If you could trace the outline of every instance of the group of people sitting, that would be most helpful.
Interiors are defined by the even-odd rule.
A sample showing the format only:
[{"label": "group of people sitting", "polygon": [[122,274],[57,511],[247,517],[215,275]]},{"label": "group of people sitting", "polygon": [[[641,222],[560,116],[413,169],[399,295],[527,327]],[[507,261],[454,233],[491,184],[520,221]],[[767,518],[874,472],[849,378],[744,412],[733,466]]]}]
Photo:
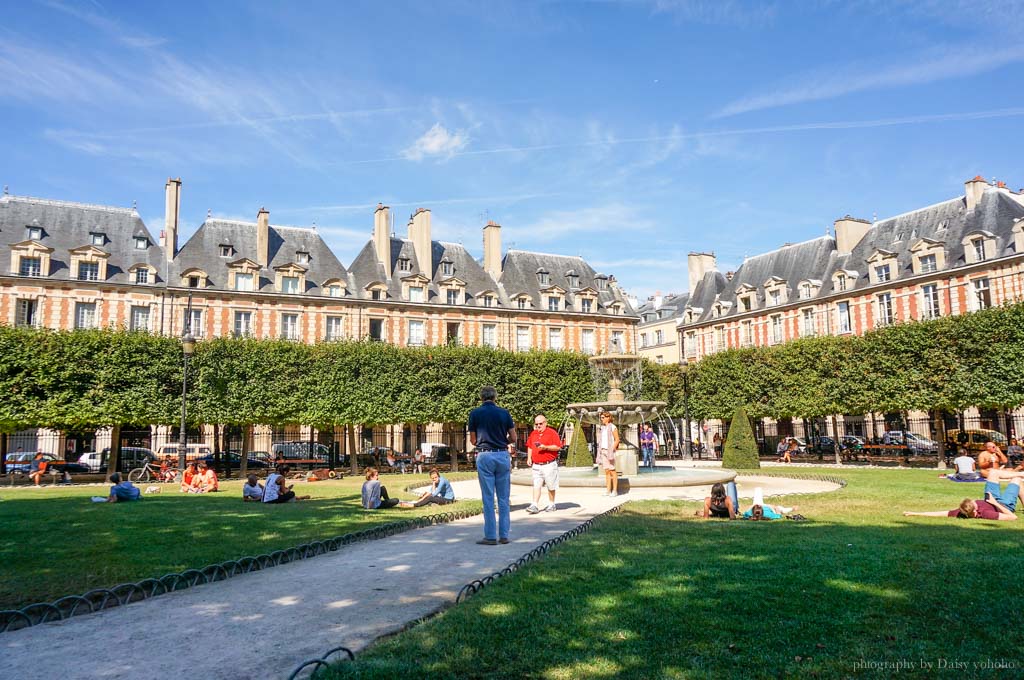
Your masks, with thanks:
[{"label": "group of people sitting", "polygon": [[179,490],[184,493],[202,493],[215,492],[219,491],[219,481],[215,470],[204,461],[201,461],[197,464],[193,462],[188,464],[184,472]]},{"label": "group of people sitting", "polygon": [[[1024,483],[1024,464],[1009,470],[1005,466],[1009,463],[1009,459],[994,442],[988,441],[978,457],[976,469],[973,460],[965,450],[954,462],[958,465],[955,477],[960,481],[972,481],[970,474],[978,474],[973,480],[985,480],[984,499],[964,498],[957,508],[950,510],[921,512],[907,511],[902,514],[908,516],[954,517],[962,519],[982,519],[1006,521],[1016,521],[1015,510],[1017,503],[1021,498],[1021,488]],[[1001,486],[1006,481],[1006,488]]]},{"label": "group of people sitting", "polygon": [[[740,518],[757,521],[782,519],[797,510],[797,506],[789,507],[778,505],[774,506],[764,503],[760,488],[756,489],[752,506],[741,513],[739,512],[738,493],[734,481],[727,484],[716,483],[712,486],[711,495],[704,499],[703,519],[717,518],[732,519]],[[790,515],[795,519],[805,519],[800,515]]]},{"label": "group of people sitting", "polygon": [[799,452],[798,443],[795,438],[781,438],[777,446],[778,463],[792,463],[792,456],[797,454]]},{"label": "group of people sitting", "polygon": [[366,470],[366,478],[361,491],[361,504],[364,509],[383,509],[395,507],[410,508],[421,507],[431,503],[441,505],[449,504],[455,501],[454,491],[449,481],[442,475],[436,467],[430,469],[431,486],[415,501],[402,501],[397,498],[390,497],[386,489],[379,480],[379,471],[372,467]]},{"label": "group of people sitting", "polygon": [[242,486],[243,502],[281,503],[285,503],[309,500],[311,495],[296,496],[292,485],[288,485],[286,481],[291,468],[286,464],[279,464],[272,473],[267,476],[265,484],[259,482],[257,475],[250,473],[247,477],[247,482]]}]

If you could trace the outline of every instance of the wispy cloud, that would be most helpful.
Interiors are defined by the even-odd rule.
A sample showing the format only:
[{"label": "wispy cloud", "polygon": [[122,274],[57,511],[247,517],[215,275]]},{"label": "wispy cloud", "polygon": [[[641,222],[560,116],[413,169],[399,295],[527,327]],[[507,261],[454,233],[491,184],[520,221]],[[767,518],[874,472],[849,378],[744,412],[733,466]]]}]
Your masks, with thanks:
[{"label": "wispy cloud", "polygon": [[1001,49],[961,48],[924,56],[912,63],[902,63],[882,68],[834,69],[797,76],[791,83],[782,84],[769,92],[747,96],[729,103],[712,117],[717,118],[801,103],[834,98],[868,90],[920,85],[947,79],[970,76],[994,70],[1024,60],[1024,46],[1018,45]]},{"label": "wispy cloud", "polygon": [[654,222],[637,211],[636,207],[617,202],[611,202],[603,205],[573,210],[561,210],[550,212],[531,223],[516,227],[515,232],[517,238],[526,242],[535,241],[548,242],[565,238],[615,232],[631,233],[648,230],[654,226]]},{"label": "wispy cloud", "polygon": [[[389,207],[430,206],[464,204],[491,204],[496,203],[507,204],[536,199],[558,196],[559,192],[535,192],[528,193],[465,197],[453,197],[436,199],[408,200],[387,203]],[[295,208],[281,209],[283,213],[324,213],[357,212],[376,208],[377,202],[348,204],[315,206]]]},{"label": "wispy cloud", "polygon": [[402,152],[402,156],[408,160],[419,161],[427,157],[450,158],[466,147],[469,141],[467,133],[461,130],[453,132],[450,131],[440,123],[436,123],[409,147]]},{"label": "wispy cloud", "polygon": [[669,15],[681,22],[723,26],[746,27],[755,27],[765,25],[773,21],[777,11],[775,3],[754,2],[733,0],[627,0],[627,4],[639,4],[650,5],[654,13]]},{"label": "wispy cloud", "polygon": [[4,98],[30,101],[42,99],[79,103],[92,103],[112,99],[124,100],[135,98],[121,81],[99,70],[83,64],[80,60],[60,55],[0,38],[0,99]]},{"label": "wispy cloud", "polygon": [[134,48],[150,48],[164,44],[166,39],[146,33],[135,28],[130,28],[111,18],[98,13],[85,10],[78,6],[73,6],[52,0],[44,0],[42,4],[55,10],[63,12],[104,33],[113,37],[123,45]]}]

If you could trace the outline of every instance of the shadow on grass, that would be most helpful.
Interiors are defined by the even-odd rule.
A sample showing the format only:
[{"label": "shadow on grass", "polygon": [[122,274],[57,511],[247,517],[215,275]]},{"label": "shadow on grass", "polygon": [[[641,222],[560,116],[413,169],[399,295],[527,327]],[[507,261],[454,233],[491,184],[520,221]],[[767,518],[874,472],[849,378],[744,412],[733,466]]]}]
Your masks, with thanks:
[{"label": "shadow on grass", "polygon": [[449,506],[367,511],[361,508],[358,490],[332,489],[337,496],[281,505],[242,502],[236,490],[199,496],[164,493],[144,497],[139,503],[89,503],[89,494],[107,491],[103,489],[77,490],[72,495],[7,498],[0,508],[0,564],[4,564],[4,578],[0,580],[0,609],[13,608],[114,585],[291,547],[312,540],[321,540],[383,524],[424,515],[467,509],[472,505],[464,501]]},{"label": "shadow on grass", "polygon": [[1019,531],[1004,523],[896,520],[869,526],[819,522],[703,522],[656,511],[626,511],[601,521],[592,531],[555,549],[544,560],[499,581],[465,603],[404,634],[366,650],[356,662],[337,665],[330,678],[400,677],[407,674],[467,678],[547,678],[840,677],[890,675],[879,663],[912,663],[900,675],[934,675],[944,664],[965,663],[958,677],[990,676],[994,671],[973,664],[1015,663],[1009,675],[1019,675],[1024,659],[1014,635],[978,635],[996,612],[1019,609],[1007,600],[1006,576],[1018,573],[1024,564]]}]

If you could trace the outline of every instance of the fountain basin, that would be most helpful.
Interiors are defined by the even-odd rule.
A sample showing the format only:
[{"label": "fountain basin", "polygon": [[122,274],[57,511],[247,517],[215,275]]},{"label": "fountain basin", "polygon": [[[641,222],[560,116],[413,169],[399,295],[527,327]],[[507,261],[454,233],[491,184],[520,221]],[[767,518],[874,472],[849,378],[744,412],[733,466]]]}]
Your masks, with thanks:
[{"label": "fountain basin", "polygon": [[599,424],[599,414],[606,411],[614,414],[614,421],[617,426],[631,425],[649,421],[656,417],[666,406],[666,402],[656,401],[605,401],[603,402],[594,402],[570,404],[566,407],[572,420],[580,420],[585,424]]},{"label": "fountain basin", "polygon": [[[637,475],[619,475],[620,482],[627,479],[630,488],[648,487],[671,487],[702,486],[733,481],[737,474],[734,470],[722,468],[676,468],[665,466],[657,466],[653,469],[641,468]],[[559,487],[606,487],[605,475],[595,467],[561,467],[559,471]],[[532,470],[528,469],[513,470],[511,477],[511,483],[522,486],[533,486]]]}]

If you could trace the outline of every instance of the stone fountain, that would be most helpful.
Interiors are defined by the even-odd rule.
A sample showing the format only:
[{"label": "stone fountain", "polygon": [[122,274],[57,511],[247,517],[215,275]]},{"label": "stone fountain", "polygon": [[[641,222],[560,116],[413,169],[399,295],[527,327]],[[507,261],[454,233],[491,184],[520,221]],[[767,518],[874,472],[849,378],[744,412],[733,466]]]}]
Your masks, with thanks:
[{"label": "stone fountain", "polygon": [[[621,479],[625,479],[627,486],[640,487],[698,486],[731,481],[737,476],[734,471],[722,468],[678,468],[670,466],[657,466],[653,469],[638,468],[638,453],[631,436],[634,425],[658,421],[665,412],[666,403],[659,401],[628,401],[622,387],[630,375],[639,375],[642,360],[638,355],[622,352],[620,347],[613,343],[607,353],[595,355],[588,359],[595,378],[607,384],[608,390],[604,401],[568,404],[566,408],[576,436],[582,436],[582,426],[599,424],[600,413],[611,412],[619,429],[621,444],[615,455],[616,467]],[[604,476],[592,467],[564,468],[560,471],[560,486],[604,487]],[[532,484],[532,475],[528,469],[513,472],[512,483],[528,485]]]}]

